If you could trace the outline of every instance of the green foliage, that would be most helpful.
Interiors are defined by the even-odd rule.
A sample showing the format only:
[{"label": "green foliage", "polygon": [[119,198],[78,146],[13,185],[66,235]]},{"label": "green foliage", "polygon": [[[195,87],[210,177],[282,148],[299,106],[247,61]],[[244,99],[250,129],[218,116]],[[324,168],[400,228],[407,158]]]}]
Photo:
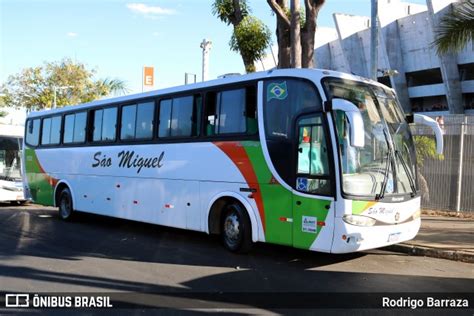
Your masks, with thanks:
[{"label": "green foliage", "polygon": [[[117,79],[106,79],[94,81],[95,70],[89,70],[83,63],[74,63],[69,57],[62,60],[54,62],[45,62],[42,66],[23,69],[20,73],[8,77],[6,84],[2,86],[1,93],[4,93],[3,101],[6,106],[21,106],[29,108],[43,109],[52,107],[54,98],[54,91],[56,86],[56,103],[58,107],[89,102],[108,95],[112,93],[122,93],[127,92],[124,82]],[[63,89],[57,87],[69,87]]]},{"label": "green foliage", "polygon": [[[304,28],[306,24],[306,11],[305,7],[300,7],[300,28]],[[283,7],[282,9],[284,12],[287,18],[291,21],[291,12],[289,7]],[[272,9],[271,15],[275,15],[275,13]]]},{"label": "green foliage", "polygon": [[265,50],[271,43],[271,34],[267,26],[255,17],[250,16],[250,9],[247,4],[247,0],[215,0],[212,6],[212,13],[218,17],[219,19],[227,24],[233,24],[234,30],[229,45],[232,50],[240,53],[245,66],[246,72],[255,72],[255,62],[263,57]]},{"label": "green foliage", "polygon": [[[233,0],[215,0],[212,6],[212,14],[218,17],[220,20],[228,25],[230,24],[239,23],[238,18],[235,14],[235,10]],[[241,18],[248,16],[250,12],[250,10],[247,4],[246,0],[240,0],[238,5],[240,9]]]},{"label": "green foliage", "polygon": [[247,16],[242,21],[234,30],[233,34],[229,43],[230,46],[233,51],[240,52],[243,58],[247,72],[254,72],[255,70],[254,62],[264,57],[265,50],[271,43],[271,33],[268,27],[258,19],[251,16]]},{"label": "green foliage", "polygon": [[416,152],[417,164],[420,169],[423,165],[425,159],[428,158],[440,160],[444,160],[444,155],[438,155],[436,151],[436,144],[435,140],[429,137],[425,136],[414,136],[414,141]]},{"label": "green foliage", "polygon": [[455,6],[452,12],[448,13],[442,18],[438,27],[436,30],[436,38],[434,42],[437,49],[438,54],[442,54],[450,52],[456,52],[462,50],[468,42],[474,40],[474,2],[471,0],[464,0]]}]

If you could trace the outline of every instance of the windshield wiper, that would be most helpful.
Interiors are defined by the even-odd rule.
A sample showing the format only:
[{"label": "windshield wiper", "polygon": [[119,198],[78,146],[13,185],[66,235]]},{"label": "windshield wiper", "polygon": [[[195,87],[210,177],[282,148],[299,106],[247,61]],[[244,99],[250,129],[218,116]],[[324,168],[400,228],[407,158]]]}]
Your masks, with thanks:
[{"label": "windshield wiper", "polygon": [[376,194],[375,200],[379,200],[383,199],[388,181],[389,179],[389,173],[391,161],[392,151],[390,147],[389,146],[386,157],[387,160],[384,173],[384,179],[382,183],[380,193]]},{"label": "windshield wiper", "polygon": [[389,142],[389,140],[385,129],[383,129],[383,133],[387,144],[388,149],[386,157],[387,162],[386,163],[384,175],[384,179],[381,186],[381,190],[380,193],[376,194],[375,199],[379,200],[383,199],[388,181],[389,179],[389,173],[391,161],[392,153],[392,148]]},{"label": "windshield wiper", "polygon": [[416,188],[413,177],[412,176],[406,163],[401,154],[398,150],[395,150],[395,156],[397,156],[400,160],[403,167],[407,176],[412,192],[410,193],[411,197],[414,197],[416,194]]}]

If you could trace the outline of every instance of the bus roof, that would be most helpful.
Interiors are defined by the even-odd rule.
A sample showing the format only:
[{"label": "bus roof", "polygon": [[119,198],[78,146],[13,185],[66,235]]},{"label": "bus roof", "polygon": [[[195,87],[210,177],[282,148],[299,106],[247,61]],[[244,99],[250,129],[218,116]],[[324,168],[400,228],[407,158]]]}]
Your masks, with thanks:
[{"label": "bus roof", "polygon": [[378,82],[358,76],[336,71],[321,69],[272,69],[272,70],[222,78],[191,84],[178,86],[146,92],[117,97],[98,100],[82,104],[55,109],[37,111],[29,113],[29,117],[40,116],[79,110],[97,106],[119,103],[124,103],[135,100],[156,97],[163,95],[196,90],[200,89],[211,88],[217,86],[256,80],[277,77],[296,77],[309,79],[317,84],[325,77],[334,77],[373,84],[380,85]]},{"label": "bus roof", "polygon": [[0,122],[0,136],[4,136],[13,137],[23,138],[24,130],[24,126],[20,125],[2,124]]}]

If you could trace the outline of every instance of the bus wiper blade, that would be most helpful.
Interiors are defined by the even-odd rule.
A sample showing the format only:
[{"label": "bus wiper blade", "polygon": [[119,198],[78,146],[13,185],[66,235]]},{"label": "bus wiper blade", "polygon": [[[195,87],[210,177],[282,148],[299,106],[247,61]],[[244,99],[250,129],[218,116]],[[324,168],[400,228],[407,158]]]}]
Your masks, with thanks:
[{"label": "bus wiper blade", "polygon": [[410,193],[411,197],[414,197],[416,194],[416,187],[414,183],[414,180],[410,172],[405,160],[404,160],[402,155],[401,154],[398,150],[395,150],[395,156],[399,158],[407,176],[412,192]]},{"label": "bus wiper blade", "polygon": [[387,162],[386,163],[384,174],[384,179],[381,186],[381,190],[380,193],[376,194],[375,200],[379,200],[383,199],[388,181],[389,179],[389,172],[391,161],[390,156],[391,158],[392,152],[391,147],[388,147],[388,149],[386,157]]},{"label": "bus wiper blade", "polygon": [[389,171],[391,162],[392,152],[392,148],[390,145],[388,137],[385,129],[383,129],[383,133],[387,144],[388,149],[386,159],[387,160],[385,168],[384,176],[384,180],[383,180],[380,193],[376,195],[376,200],[380,200],[383,199],[388,181],[389,179]]}]

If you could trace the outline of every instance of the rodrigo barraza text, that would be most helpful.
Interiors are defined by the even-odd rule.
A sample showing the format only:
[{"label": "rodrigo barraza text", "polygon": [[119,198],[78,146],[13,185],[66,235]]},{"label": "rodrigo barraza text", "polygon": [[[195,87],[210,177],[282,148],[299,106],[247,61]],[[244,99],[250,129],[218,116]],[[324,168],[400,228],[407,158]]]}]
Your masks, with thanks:
[{"label": "rodrigo barraza text", "polygon": [[382,297],[382,307],[387,308],[408,308],[412,309],[423,308],[469,308],[469,299],[453,298],[437,298],[431,297],[421,298],[401,297],[396,299],[387,297]]}]

